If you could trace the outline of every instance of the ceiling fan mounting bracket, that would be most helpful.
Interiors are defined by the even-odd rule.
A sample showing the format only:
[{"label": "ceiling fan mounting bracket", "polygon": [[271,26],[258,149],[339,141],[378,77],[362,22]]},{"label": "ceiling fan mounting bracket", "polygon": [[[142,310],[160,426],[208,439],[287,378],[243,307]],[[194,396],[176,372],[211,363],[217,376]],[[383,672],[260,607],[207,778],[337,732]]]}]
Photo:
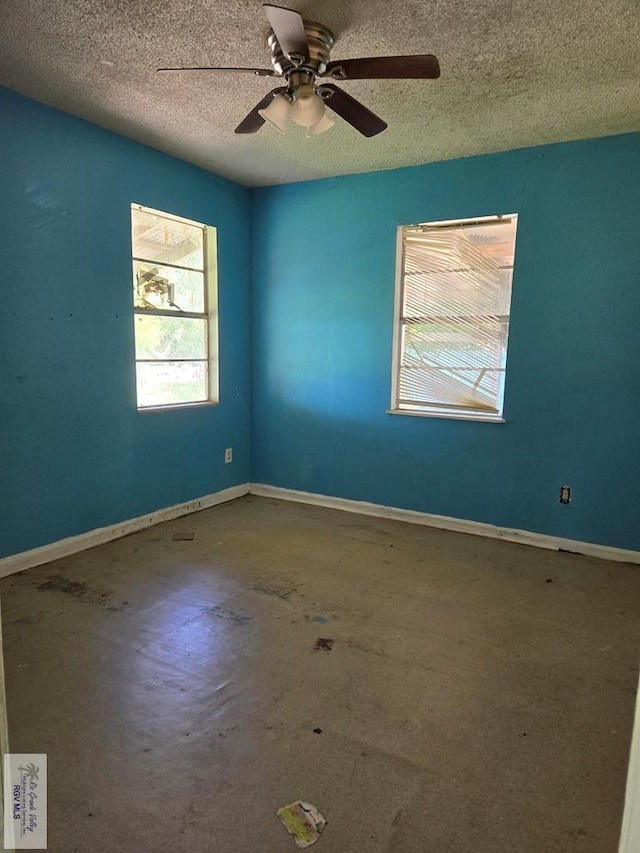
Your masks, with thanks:
[{"label": "ceiling fan mounting bracket", "polygon": [[346,79],[347,75],[345,69],[341,66],[337,65],[333,65],[331,69],[323,76],[327,77],[331,79],[340,80]]},{"label": "ceiling fan mounting bracket", "polygon": [[330,99],[333,93],[332,90],[321,85],[316,87],[316,93],[324,100]]}]

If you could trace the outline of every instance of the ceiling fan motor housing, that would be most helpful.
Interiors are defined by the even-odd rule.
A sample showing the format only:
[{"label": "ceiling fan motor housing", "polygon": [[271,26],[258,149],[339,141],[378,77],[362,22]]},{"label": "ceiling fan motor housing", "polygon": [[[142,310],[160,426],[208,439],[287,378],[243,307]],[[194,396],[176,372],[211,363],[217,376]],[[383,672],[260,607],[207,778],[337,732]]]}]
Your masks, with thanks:
[{"label": "ceiling fan motor housing", "polygon": [[290,74],[297,71],[302,72],[307,72],[307,75],[319,75],[325,70],[330,58],[330,52],[334,43],[334,34],[326,27],[315,22],[304,21],[304,28],[307,39],[309,56],[308,62],[304,57],[300,56],[300,61],[296,62],[297,58],[294,54],[286,55],[272,29],[269,33],[267,42],[271,55],[271,62],[276,72],[288,79]]}]

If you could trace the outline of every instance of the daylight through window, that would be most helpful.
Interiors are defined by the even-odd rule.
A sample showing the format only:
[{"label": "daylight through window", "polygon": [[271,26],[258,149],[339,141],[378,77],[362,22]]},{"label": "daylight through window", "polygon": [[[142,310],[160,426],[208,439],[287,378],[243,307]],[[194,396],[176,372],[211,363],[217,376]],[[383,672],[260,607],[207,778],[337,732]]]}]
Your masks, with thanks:
[{"label": "daylight through window", "polygon": [[212,285],[215,275],[215,229],[161,212],[132,204],[133,288],[137,395],[138,409],[168,407],[215,401],[217,396],[217,378],[215,302],[215,289]]},{"label": "daylight through window", "polygon": [[516,214],[497,217],[407,226],[399,228],[393,383],[391,410],[400,413],[433,415],[497,421],[502,415],[517,218]]}]

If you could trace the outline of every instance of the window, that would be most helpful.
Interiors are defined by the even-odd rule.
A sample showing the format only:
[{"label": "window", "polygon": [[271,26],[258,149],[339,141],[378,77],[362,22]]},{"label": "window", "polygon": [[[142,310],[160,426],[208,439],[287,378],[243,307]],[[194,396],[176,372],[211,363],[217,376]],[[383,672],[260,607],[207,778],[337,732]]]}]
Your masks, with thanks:
[{"label": "window", "polygon": [[488,218],[431,223],[399,227],[398,232],[398,270],[391,411],[395,413],[440,416],[492,421],[502,421],[502,414],[517,215],[508,215]]},{"label": "window", "polygon": [[132,205],[133,300],[134,306],[137,403],[139,409],[163,408],[215,402],[218,394],[216,290],[216,232],[214,228],[137,205]]}]

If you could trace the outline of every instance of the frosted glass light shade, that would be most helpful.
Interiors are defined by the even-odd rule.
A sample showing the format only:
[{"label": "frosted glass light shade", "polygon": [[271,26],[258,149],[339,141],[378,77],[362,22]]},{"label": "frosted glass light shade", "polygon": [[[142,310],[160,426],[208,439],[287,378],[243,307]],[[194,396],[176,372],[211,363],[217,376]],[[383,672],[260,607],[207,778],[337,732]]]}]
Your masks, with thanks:
[{"label": "frosted glass light shade", "polygon": [[294,122],[299,125],[305,127],[310,127],[316,124],[321,120],[325,113],[325,106],[321,97],[314,92],[312,85],[302,85],[297,89],[295,100],[291,109],[291,116]]},{"label": "frosted glass light shade", "polygon": [[291,110],[291,103],[281,94],[277,94],[273,98],[270,104],[264,109],[258,110],[258,114],[269,124],[283,134],[285,133],[287,119]]},{"label": "frosted glass light shade", "polygon": [[306,136],[309,137],[315,136],[323,133],[333,127],[336,122],[325,113],[320,120],[313,125],[307,128]]}]

